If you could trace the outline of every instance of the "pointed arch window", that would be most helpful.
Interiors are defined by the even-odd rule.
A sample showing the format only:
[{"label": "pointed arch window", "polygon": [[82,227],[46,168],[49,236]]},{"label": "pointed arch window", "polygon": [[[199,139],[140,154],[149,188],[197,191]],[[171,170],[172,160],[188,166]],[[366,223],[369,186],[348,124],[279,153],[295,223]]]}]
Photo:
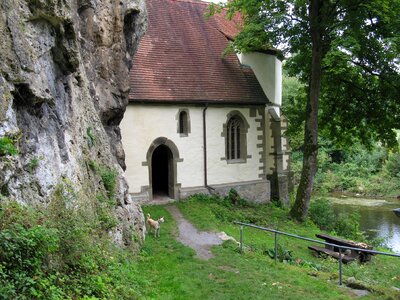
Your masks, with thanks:
[{"label": "pointed arch window", "polygon": [[243,130],[243,126],[241,120],[237,117],[233,117],[229,120],[227,128],[228,133],[227,144],[227,156],[228,160],[235,160],[243,158],[242,157],[241,148],[241,131]]},{"label": "pointed arch window", "polygon": [[235,110],[227,113],[226,123],[223,124],[223,130],[221,136],[225,138],[225,157],[220,158],[223,160],[226,160],[228,164],[242,163],[246,163],[248,158],[252,156],[247,154],[247,134],[250,127],[246,119],[240,111]]}]

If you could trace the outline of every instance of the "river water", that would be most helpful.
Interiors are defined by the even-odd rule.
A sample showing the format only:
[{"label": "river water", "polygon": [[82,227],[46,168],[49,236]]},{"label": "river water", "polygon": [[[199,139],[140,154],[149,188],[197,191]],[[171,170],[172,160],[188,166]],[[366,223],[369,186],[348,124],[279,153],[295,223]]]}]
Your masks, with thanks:
[{"label": "river water", "polygon": [[395,215],[392,210],[396,208],[400,207],[400,201],[395,199],[386,200],[380,199],[369,199],[345,197],[332,197],[328,198],[332,203],[336,214],[343,212],[350,213],[357,210],[361,217],[360,222],[361,231],[364,231],[369,238],[384,238],[387,246],[391,248],[394,252],[400,253],[400,218]]}]

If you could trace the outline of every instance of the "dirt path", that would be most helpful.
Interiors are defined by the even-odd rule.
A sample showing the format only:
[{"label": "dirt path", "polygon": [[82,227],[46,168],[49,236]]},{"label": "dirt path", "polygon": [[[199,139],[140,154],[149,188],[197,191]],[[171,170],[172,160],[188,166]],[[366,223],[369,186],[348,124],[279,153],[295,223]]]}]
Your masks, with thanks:
[{"label": "dirt path", "polygon": [[170,205],[165,207],[171,214],[178,223],[179,235],[177,239],[186,246],[190,247],[195,250],[197,254],[196,257],[207,260],[214,257],[210,250],[212,246],[222,244],[224,240],[219,237],[219,234],[215,233],[202,231],[198,231],[190,222],[186,220],[176,206]]}]

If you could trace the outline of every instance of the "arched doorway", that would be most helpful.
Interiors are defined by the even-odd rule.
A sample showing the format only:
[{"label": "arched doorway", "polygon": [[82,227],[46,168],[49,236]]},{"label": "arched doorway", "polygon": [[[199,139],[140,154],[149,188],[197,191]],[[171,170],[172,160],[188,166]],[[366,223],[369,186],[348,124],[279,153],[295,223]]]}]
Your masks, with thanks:
[{"label": "arched doorway", "polygon": [[177,181],[177,163],[184,160],[180,158],[178,149],[172,141],[164,137],[159,137],[152,142],[147,153],[145,165],[149,167],[149,198],[150,200],[154,199],[154,195],[166,196],[173,199],[178,199],[180,185]]},{"label": "arched doorway", "polygon": [[164,196],[173,197],[173,196],[170,190],[170,186],[173,185],[173,165],[172,161],[173,157],[171,150],[165,145],[159,145],[154,151],[152,155],[152,163],[151,161],[152,173],[151,171],[152,176],[151,180],[152,186],[153,197],[157,195],[160,196]]}]

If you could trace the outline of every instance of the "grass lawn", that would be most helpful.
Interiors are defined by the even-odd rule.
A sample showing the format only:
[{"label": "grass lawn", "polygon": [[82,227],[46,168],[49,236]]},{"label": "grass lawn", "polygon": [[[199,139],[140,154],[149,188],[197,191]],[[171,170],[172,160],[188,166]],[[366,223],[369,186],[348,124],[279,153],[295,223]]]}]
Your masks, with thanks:
[{"label": "grass lawn", "polygon": [[[240,255],[236,243],[227,242],[212,249],[215,257],[207,261],[197,259],[193,250],[176,241],[177,229],[175,221],[163,206],[149,206],[143,208],[145,214],[149,213],[154,217],[164,216],[166,220],[162,225],[160,238],[148,235],[137,264],[134,268],[135,277],[131,273],[132,264],[121,264],[120,276],[127,274],[125,280],[133,280],[132,284],[141,299],[350,299],[354,297],[349,290],[338,286],[338,262],[329,259],[325,260],[313,257],[307,247],[310,243],[283,237],[278,238],[283,249],[292,251],[292,257],[298,262],[286,263],[279,262],[276,264],[265,252],[273,247],[273,234],[245,228],[244,233],[245,253]],[[313,237],[320,230],[311,223],[298,225],[286,219],[287,212],[272,205],[250,207],[217,202],[206,197],[197,197],[177,204],[183,215],[201,230],[223,231],[239,240],[239,227],[231,223],[233,219],[256,223],[262,226],[270,227],[304,236]],[[344,265],[344,278],[353,277],[374,291],[361,299],[400,299],[400,293],[395,291],[392,287],[400,287],[400,259],[380,256],[373,258],[372,262],[362,265],[355,263]]]}]

